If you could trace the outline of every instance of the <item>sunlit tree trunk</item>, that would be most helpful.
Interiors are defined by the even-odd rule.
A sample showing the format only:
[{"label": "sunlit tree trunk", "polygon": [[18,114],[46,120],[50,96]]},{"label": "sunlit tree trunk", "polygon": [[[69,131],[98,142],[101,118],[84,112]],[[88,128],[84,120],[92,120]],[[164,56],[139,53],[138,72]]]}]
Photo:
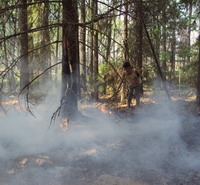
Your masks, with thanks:
[{"label": "sunlit tree trunk", "polygon": [[78,110],[77,101],[77,97],[78,73],[79,58],[78,57],[78,27],[77,25],[78,21],[77,2],[74,0],[64,0],[62,1],[63,5],[63,40],[62,67],[62,116],[64,117],[71,118],[75,118],[76,114]]},{"label": "sunlit tree trunk", "polygon": [[199,33],[198,42],[198,68],[197,83],[197,96],[196,101],[197,99],[197,103],[200,107],[200,35]]},{"label": "sunlit tree trunk", "polygon": [[22,33],[20,39],[21,49],[21,53],[20,70],[20,90],[22,90],[29,82],[29,69],[28,52],[28,25],[27,8],[27,0],[19,0],[19,5],[23,5],[20,7],[19,18],[19,25],[21,33]]},{"label": "sunlit tree trunk", "polygon": [[[123,47],[124,45],[123,61],[121,62],[125,62],[128,61],[128,4],[126,2],[128,1],[126,0],[123,1],[127,4],[124,5],[124,20],[123,29],[124,27],[123,34],[123,44],[124,42]],[[125,101],[125,85],[123,82],[120,95],[121,96],[120,100],[121,98],[121,103],[124,103]]]},{"label": "sunlit tree trunk", "polygon": [[108,62],[110,58],[111,49],[111,45],[112,41],[111,43],[112,31],[112,20],[108,20],[107,23],[106,36],[107,34],[106,38],[107,38],[106,46],[106,50],[105,61],[107,61]]},{"label": "sunlit tree trunk", "polygon": [[[93,53],[94,43],[94,25],[93,23],[89,26],[90,28],[88,34],[88,42],[90,47],[88,49],[89,66],[89,72],[88,70],[89,80],[90,86],[92,87],[94,84],[93,78],[94,74],[94,62],[93,64],[94,57]],[[91,17],[94,17],[93,5],[93,3],[94,5],[93,0],[91,0],[90,3],[91,7],[90,8],[90,13]],[[91,98],[94,98],[94,93],[92,88],[90,88],[91,92],[90,94]]]},{"label": "sunlit tree trunk", "polygon": [[[136,32],[136,36],[135,49],[134,47],[135,52],[135,56],[137,64],[136,65],[142,75],[142,69],[143,63],[142,65],[143,57],[143,27],[142,18],[143,20],[142,15],[143,17],[142,12],[142,2],[141,0],[137,2],[136,3],[136,29],[135,27]],[[143,92],[143,88],[141,88],[141,92]]]},{"label": "sunlit tree trunk", "polygon": [[[93,51],[94,59],[93,57],[94,76],[93,75],[94,79],[93,81],[94,83],[94,99],[97,100],[98,100],[99,97],[98,96],[99,90],[98,75],[99,74],[98,69],[98,50],[99,52],[98,47],[98,23],[94,23],[94,33],[93,38],[94,36],[93,42],[94,42],[93,46],[94,52]],[[93,0],[93,8],[94,14],[92,14],[96,16],[98,14],[97,10],[98,12],[98,2],[97,0]]]}]

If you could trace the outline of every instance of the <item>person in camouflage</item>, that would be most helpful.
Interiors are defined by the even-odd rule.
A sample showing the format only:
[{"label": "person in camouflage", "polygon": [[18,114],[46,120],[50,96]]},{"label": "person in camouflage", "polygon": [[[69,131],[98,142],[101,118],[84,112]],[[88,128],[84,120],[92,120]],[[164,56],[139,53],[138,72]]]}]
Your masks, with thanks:
[{"label": "person in camouflage", "polygon": [[123,64],[124,72],[122,76],[122,80],[126,82],[128,90],[127,97],[127,103],[128,107],[130,107],[133,96],[135,96],[136,102],[136,106],[139,107],[140,105],[140,97],[141,85],[142,81],[140,72],[138,71],[140,70],[133,69],[133,68],[129,62],[126,62]]}]

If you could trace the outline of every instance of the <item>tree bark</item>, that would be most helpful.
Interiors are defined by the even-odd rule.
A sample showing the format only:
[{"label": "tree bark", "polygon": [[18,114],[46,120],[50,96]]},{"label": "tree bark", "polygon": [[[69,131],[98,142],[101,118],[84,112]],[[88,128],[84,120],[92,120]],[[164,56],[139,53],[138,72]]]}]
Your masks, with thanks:
[{"label": "tree bark", "polygon": [[[123,36],[123,43],[124,49],[123,58],[123,62],[129,61],[128,60],[128,52],[129,54],[128,49],[128,4],[127,2],[126,4],[127,0],[124,0],[124,3],[126,3],[124,6],[124,10],[125,8],[124,13],[125,11],[124,16],[124,21],[123,25],[124,29]],[[122,104],[125,103],[125,85],[123,82],[120,95],[120,100]]]},{"label": "tree bark", "polygon": [[[86,86],[86,44],[85,46],[86,42],[86,28],[87,27],[84,26],[80,27],[80,74],[81,76],[80,81],[81,87],[85,92],[87,91]],[[83,23],[85,22],[86,18],[85,1],[86,0],[81,0],[80,11],[80,22]]]},{"label": "tree bark", "polygon": [[63,117],[71,118],[75,118],[76,114],[78,110],[77,101],[77,97],[78,73],[79,58],[78,57],[78,27],[77,25],[78,21],[77,2],[74,0],[64,0],[62,1],[63,5],[63,40],[62,67],[62,97],[61,106],[62,104],[61,112]]},{"label": "tree bark", "polygon": [[197,96],[196,100],[198,105],[200,106],[200,36],[199,34],[198,41],[198,48],[199,50],[198,53],[199,51],[198,56],[198,68],[197,83]]},{"label": "tree bark", "polygon": [[[8,80],[8,84],[6,82],[5,85],[8,85],[9,90],[9,92],[14,93],[16,89],[17,85],[16,86],[16,81],[14,77],[14,72],[12,70],[8,70],[7,74]],[[10,64],[9,63],[9,59],[7,49],[7,43],[5,40],[3,43],[2,53],[4,53],[5,64],[3,64],[7,67],[5,68],[9,68]],[[1,17],[2,23],[2,28],[4,29],[2,29],[4,37],[6,36],[6,18],[3,13]]]},{"label": "tree bark", "polygon": [[[49,42],[50,44],[50,35],[48,27],[49,22],[48,19],[50,11],[49,8],[49,0],[45,0],[47,1],[44,1],[44,5],[43,10],[41,13],[43,14],[42,19],[42,23],[45,28],[46,29],[42,31],[42,38],[41,40],[42,44],[47,45]],[[41,49],[41,65],[42,71],[43,71],[48,68],[51,65],[50,60],[51,62],[50,46],[46,46]],[[47,73],[46,71],[42,77],[42,84],[45,84],[50,81],[50,73],[48,70]]]},{"label": "tree bark", "polygon": [[163,37],[162,42],[162,53],[163,51],[162,56],[161,64],[163,71],[163,78],[166,82],[167,74],[167,57],[166,59],[167,55],[167,29],[166,31],[167,17],[166,13],[167,5],[167,0],[164,0],[163,2],[162,17],[162,39]]},{"label": "tree bark", "polygon": [[[143,57],[143,30],[142,15],[143,17],[142,12],[143,7],[142,2],[141,0],[137,2],[136,3],[136,29],[135,27],[136,31],[136,36],[135,49],[136,65],[142,75]],[[143,93],[143,89],[141,86],[141,93]]]},{"label": "tree bark", "polygon": [[[93,47],[94,51],[93,53],[94,57],[93,60],[94,74],[93,78],[94,77],[93,83],[94,87],[94,99],[97,100],[98,100],[99,89],[98,74],[99,74],[98,69],[98,50],[99,52],[98,47],[98,23],[94,23],[94,28],[95,28],[93,37],[94,37],[93,41],[94,41]],[[98,2],[97,0],[93,0],[93,8],[94,14],[92,14],[96,16],[98,13]]]},{"label": "tree bark", "polygon": [[[21,33],[22,33],[20,38],[21,50],[21,55],[20,72],[20,90],[24,90],[23,89],[29,82],[29,69],[28,52],[28,24],[27,7],[27,0],[20,0],[19,3],[21,5],[23,5],[20,10],[19,15],[19,25]],[[24,91],[21,93],[25,93],[25,89]]]},{"label": "tree bark", "polygon": [[171,48],[170,61],[170,65],[171,69],[170,71],[169,78],[170,84],[172,83],[175,78],[175,62],[176,48],[176,34],[175,30],[173,30],[171,42]]},{"label": "tree bark", "polygon": [[124,53],[123,53],[124,55],[123,62],[125,62],[129,60],[128,57],[128,52],[129,54],[128,49],[128,4],[127,2],[126,4],[127,0],[124,0],[124,3],[126,3],[124,6],[124,10],[125,8],[124,13],[125,11],[124,16],[124,25],[123,23],[124,30],[123,37]]}]

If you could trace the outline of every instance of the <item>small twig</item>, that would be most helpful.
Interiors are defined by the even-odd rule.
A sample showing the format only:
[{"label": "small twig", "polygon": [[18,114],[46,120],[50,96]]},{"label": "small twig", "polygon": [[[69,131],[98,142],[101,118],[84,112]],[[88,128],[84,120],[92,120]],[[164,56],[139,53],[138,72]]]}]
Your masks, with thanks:
[{"label": "small twig", "polygon": [[27,84],[22,88],[19,94],[19,95],[22,94],[24,90],[28,87],[36,80],[45,73],[45,72],[54,67],[57,65],[61,64],[63,62],[59,62],[47,68],[42,72],[34,78]]},{"label": "small twig", "polygon": [[60,114],[61,109],[62,105],[61,104],[53,114],[51,118],[49,127],[49,129],[54,121],[55,121],[56,117],[58,117]]},{"label": "small twig", "polygon": [[60,105],[52,115],[51,118],[49,127],[49,129],[54,121],[55,121],[56,117],[58,117],[60,115],[61,109],[64,103],[63,104],[63,100],[66,94],[65,93],[63,97],[62,97],[60,101]]}]

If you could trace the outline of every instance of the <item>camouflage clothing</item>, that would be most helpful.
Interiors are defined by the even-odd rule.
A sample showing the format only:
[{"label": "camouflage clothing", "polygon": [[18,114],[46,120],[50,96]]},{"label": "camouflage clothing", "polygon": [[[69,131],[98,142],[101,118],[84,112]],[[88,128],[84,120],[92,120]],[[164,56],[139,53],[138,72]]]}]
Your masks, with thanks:
[{"label": "camouflage clothing", "polygon": [[128,107],[130,107],[132,98],[135,97],[136,101],[136,105],[139,106],[140,104],[140,93],[142,80],[139,71],[133,69],[130,64],[131,63],[127,62],[126,63],[125,62],[123,66],[125,70],[125,71],[123,75],[123,80],[125,80],[128,89],[127,98]]}]

